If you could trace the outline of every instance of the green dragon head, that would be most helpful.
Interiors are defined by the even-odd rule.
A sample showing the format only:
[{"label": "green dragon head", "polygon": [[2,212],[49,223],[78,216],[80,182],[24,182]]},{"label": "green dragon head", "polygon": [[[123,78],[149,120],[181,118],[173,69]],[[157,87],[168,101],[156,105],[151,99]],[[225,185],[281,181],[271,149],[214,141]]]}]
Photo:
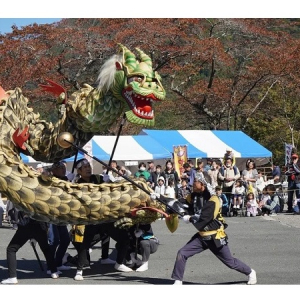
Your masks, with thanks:
[{"label": "green dragon head", "polygon": [[98,89],[104,91],[104,92],[109,90],[113,93],[114,97],[120,100],[125,101],[130,110],[126,111],[126,117],[131,123],[147,126],[153,126],[155,122],[153,107],[153,103],[160,101],[165,99],[166,93],[161,83],[161,78],[158,73],[153,71],[151,58],[138,48],[136,50],[139,56],[138,60],[135,55],[123,45],[119,44],[120,50],[120,54],[115,55],[105,63],[101,69],[98,79]]}]

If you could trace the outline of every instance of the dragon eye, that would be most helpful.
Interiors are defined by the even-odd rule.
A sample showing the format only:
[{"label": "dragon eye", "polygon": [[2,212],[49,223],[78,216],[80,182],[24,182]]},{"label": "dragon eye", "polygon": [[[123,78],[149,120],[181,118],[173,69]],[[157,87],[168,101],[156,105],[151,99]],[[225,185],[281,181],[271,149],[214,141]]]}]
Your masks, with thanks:
[{"label": "dragon eye", "polygon": [[138,83],[142,82],[143,78],[139,76],[133,76],[128,78],[128,83],[132,82],[133,81],[140,82]]}]

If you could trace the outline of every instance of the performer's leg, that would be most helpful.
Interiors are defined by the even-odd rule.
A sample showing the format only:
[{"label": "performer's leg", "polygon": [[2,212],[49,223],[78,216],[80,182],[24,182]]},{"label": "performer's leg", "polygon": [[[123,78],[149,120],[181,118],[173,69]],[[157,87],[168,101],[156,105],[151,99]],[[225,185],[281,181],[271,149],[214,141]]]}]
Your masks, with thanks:
[{"label": "performer's leg", "polygon": [[9,278],[13,278],[17,277],[17,261],[16,254],[21,247],[28,241],[29,237],[30,231],[28,231],[28,225],[24,226],[18,226],[18,228],[12,239],[9,244],[6,251],[7,255],[7,260],[8,272]]},{"label": "performer's leg", "polygon": [[109,257],[109,253],[110,237],[106,234],[102,234],[101,237],[101,246],[102,250],[101,259],[103,260],[108,258]]},{"label": "performer's leg", "polygon": [[57,266],[59,267],[62,266],[62,260],[67,250],[70,243],[70,238],[68,230],[66,225],[60,225],[62,226],[57,226],[57,228],[59,236],[59,243],[58,247],[56,251],[56,255],[55,257]]},{"label": "performer's leg", "polygon": [[45,224],[41,223],[35,223],[31,225],[31,237],[35,239],[39,245],[39,246],[45,257],[47,265],[47,269],[49,269],[50,270],[52,274],[57,272],[57,268],[56,266],[54,254],[51,247],[48,242],[48,237],[47,228]]},{"label": "performer's leg", "polygon": [[233,269],[237,271],[246,275],[249,275],[251,272],[251,268],[247,265],[238,259],[233,257],[230,251],[228,244],[217,248],[213,241],[209,241],[208,244],[209,248],[217,257],[219,259],[227,266],[231,269]]},{"label": "performer's leg", "polygon": [[178,251],[171,278],[177,280],[182,281],[183,279],[186,263],[188,258],[193,256],[198,253],[200,253],[205,250],[207,249],[207,247],[206,243],[201,240],[199,235],[198,233],[193,236],[189,242]]}]

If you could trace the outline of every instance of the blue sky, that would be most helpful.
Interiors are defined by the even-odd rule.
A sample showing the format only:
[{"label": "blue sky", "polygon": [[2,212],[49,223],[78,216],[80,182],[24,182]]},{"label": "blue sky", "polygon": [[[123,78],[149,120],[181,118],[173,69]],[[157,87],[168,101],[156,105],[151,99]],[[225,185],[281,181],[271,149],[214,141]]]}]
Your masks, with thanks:
[{"label": "blue sky", "polygon": [[11,26],[15,25],[19,27],[34,24],[34,23],[41,24],[47,24],[56,22],[62,20],[59,18],[0,18],[0,33],[3,34],[12,32],[11,27]]}]

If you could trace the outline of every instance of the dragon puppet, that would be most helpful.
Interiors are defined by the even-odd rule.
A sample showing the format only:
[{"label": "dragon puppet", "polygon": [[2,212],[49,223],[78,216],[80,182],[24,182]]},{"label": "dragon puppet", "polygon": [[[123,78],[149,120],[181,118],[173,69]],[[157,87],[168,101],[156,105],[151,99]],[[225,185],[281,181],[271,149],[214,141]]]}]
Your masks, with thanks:
[{"label": "dragon puppet", "polygon": [[95,134],[99,135],[109,129],[123,112],[129,122],[146,126],[153,126],[154,118],[153,103],[164,100],[166,94],[161,82],[159,74],[153,71],[151,58],[136,47],[137,56],[123,45],[119,44],[119,51],[104,63],[99,73],[96,87],[85,84],[79,90],[68,96],[64,88],[49,80],[47,84],[41,86],[44,90],[55,94],[61,107],[59,120],[54,124],[40,119],[38,114],[28,107],[28,100],[22,93],[21,88],[5,91],[0,87],[0,191],[21,210],[28,214],[34,219],[55,224],[63,224],[82,225],[109,222],[131,225],[138,223],[153,222],[163,214],[166,216],[166,223],[171,232],[176,230],[178,223],[178,215],[167,209],[179,201],[166,198],[162,202],[159,198],[152,197],[153,192],[143,179],[122,180],[118,183],[105,183],[99,184],[83,183],[79,184],[63,181],[49,174],[41,174],[24,164],[20,156],[20,152],[32,156],[35,160],[51,163],[73,156],[76,152],[76,148],[65,146],[66,140],[60,138],[66,134],[72,137],[72,142],[79,147],[84,146]]}]

